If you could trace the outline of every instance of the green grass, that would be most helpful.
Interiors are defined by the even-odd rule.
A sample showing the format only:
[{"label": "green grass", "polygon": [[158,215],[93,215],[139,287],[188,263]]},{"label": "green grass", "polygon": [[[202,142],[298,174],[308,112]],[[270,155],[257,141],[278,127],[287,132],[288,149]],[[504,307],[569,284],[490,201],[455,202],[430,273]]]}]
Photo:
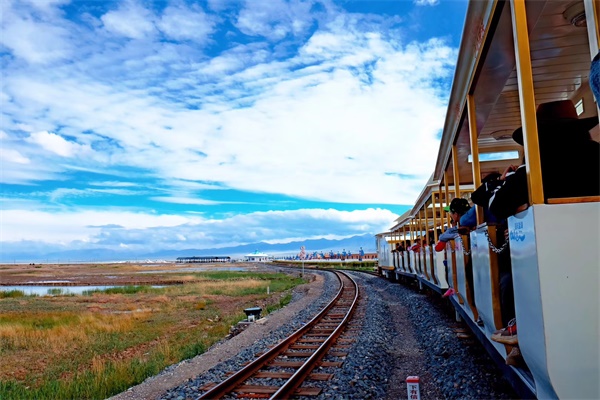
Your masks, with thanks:
[{"label": "green grass", "polygon": [[12,290],[8,291],[0,291],[0,299],[7,298],[15,298],[24,297],[25,295],[25,293],[23,291],[19,290]]},{"label": "green grass", "polygon": [[267,306],[265,311],[267,315],[268,314],[269,314],[281,308],[282,308],[291,302],[292,296],[292,295],[288,293],[282,298],[280,300],[278,304],[272,304]]},{"label": "green grass", "polygon": [[92,296],[94,293],[117,294],[126,294],[149,293],[160,293],[164,291],[163,288],[154,288],[150,286],[145,285],[135,286],[122,286],[103,289],[86,290],[82,292],[82,295]]}]

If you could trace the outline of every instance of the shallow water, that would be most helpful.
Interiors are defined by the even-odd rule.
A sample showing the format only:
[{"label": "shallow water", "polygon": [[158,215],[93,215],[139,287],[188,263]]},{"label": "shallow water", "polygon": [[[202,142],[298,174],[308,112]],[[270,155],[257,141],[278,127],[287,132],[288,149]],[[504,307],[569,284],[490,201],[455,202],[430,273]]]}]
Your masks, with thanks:
[{"label": "shallow water", "polygon": [[[30,286],[26,285],[6,286],[0,286],[0,291],[4,291],[4,292],[16,290],[21,291],[26,295],[50,296],[65,295],[81,295],[84,291],[103,290],[118,287],[126,287],[122,285],[114,286],[116,285],[96,285],[74,286],[62,286],[53,284],[52,286],[44,286],[40,285]],[[163,286],[151,286],[157,288]]]}]

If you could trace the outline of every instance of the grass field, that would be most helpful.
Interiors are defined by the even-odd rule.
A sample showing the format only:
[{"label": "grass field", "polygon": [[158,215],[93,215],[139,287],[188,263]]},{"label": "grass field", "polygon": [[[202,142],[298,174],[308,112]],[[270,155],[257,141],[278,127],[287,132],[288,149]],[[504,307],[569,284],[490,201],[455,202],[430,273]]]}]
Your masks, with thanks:
[{"label": "grass field", "polygon": [[146,286],[131,286],[100,291],[87,292],[83,295],[30,296],[14,293],[0,297],[0,399],[102,399],[120,392],[159,372],[167,366],[202,353],[214,343],[228,334],[230,326],[245,318],[243,308],[260,305],[267,313],[290,302],[289,289],[303,282],[302,279],[283,274],[213,271],[181,275],[178,279],[192,283],[154,288]]}]

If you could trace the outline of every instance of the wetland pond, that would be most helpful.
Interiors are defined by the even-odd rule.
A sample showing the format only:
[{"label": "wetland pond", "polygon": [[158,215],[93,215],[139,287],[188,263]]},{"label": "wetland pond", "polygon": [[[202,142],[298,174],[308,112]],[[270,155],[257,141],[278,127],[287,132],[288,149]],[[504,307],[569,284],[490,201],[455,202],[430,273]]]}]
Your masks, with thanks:
[{"label": "wetland pond", "polygon": [[[62,286],[54,284],[52,286],[36,285],[26,285],[4,286],[0,286],[0,292],[20,291],[26,296],[53,296],[76,295],[81,295],[85,292],[102,291],[115,288],[125,288],[125,285],[95,285],[73,286]],[[155,288],[160,288],[165,286],[153,285],[143,285]]]}]

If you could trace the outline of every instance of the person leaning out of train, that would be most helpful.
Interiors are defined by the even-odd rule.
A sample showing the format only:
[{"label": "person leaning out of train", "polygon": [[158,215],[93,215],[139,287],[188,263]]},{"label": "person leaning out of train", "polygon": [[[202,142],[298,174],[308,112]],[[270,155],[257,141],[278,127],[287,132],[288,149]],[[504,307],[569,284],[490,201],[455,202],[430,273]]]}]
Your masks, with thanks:
[{"label": "person leaning out of train", "polygon": [[454,239],[458,233],[458,228],[456,223],[453,219],[451,222],[451,226],[447,228],[445,232],[441,234],[438,238],[438,242],[436,243],[435,248],[436,252],[440,252],[444,250],[448,241]]},{"label": "person leaning out of train", "polygon": [[[463,217],[472,209],[469,205],[467,200],[460,198],[456,198],[451,201],[450,205],[446,206],[444,210],[450,213],[451,219],[451,225],[438,239],[438,241],[435,246],[435,250],[438,252],[444,251],[446,242],[447,242],[456,238],[459,233],[461,233],[460,228],[463,222]],[[470,223],[470,219],[466,219],[464,223]]]},{"label": "person leaning out of train", "polygon": [[460,198],[453,199],[448,207],[451,217],[458,225],[458,233],[464,234],[468,232],[468,230],[463,230],[460,228],[465,228],[469,229],[476,225],[476,216],[474,212],[474,208],[471,207],[466,199]]},{"label": "person leaning out of train", "polygon": [[422,240],[419,238],[415,240],[415,243],[408,249],[414,252],[416,252],[420,251],[421,245]]},{"label": "person leaning out of train", "polygon": [[500,183],[489,195],[488,210],[495,219],[502,221],[506,220],[508,217],[526,209],[528,205],[527,178],[525,165],[524,163],[519,166],[511,165],[507,167],[499,179]]},{"label": "person leaning out of train", "polygon": [[489,200],[495,192],[504,182],[500,173],[496,172],[492,172],[484,177],[480,186],[475,191],[471,193],[471,200],[475,205],[483,207],[484,221],[489,225],[496,225],[501,222],[489,211]]},{"label": "person leaning out of train", "polygon": [[[456,239],[461,233],[467,233],[462,231],[461,230],[461,218],[468,213],[471,208],[469,205],[468,201],[462,198],[454,198],[448,206],[444,207],[444,210],[449,213],[451,220],[451,225],[444,233],[439,236],[438,241],[434,247],[435,251],[440,252],[444,250],[448,241]],[[443,297],[448,297],[455,294],[455,289],[451,287],[443,295]],[[446,260],[444,260],[444,264],[447,270],[448,265]],[[449,274],[446,270],[446,276]]]},{"label": "person leaning out of train", "polygon": [[[589,131],[598,124],[598,117],[578,119],[577,112],[571,100],[560,100],[539,105],[536,112],[544,199],[555,198],[591,196],[600,195],[600,144],[591,138]],[[493,215],[501,220],[526,209],[528,205],[528,190],[525,164],[518,167],[509,166],[502,177],[505,182],[494,194],[490,200],[489,209]],[[512,135],[514,141],[523,146],[523,128],[518,128]],[[568,156],[568,164],[556,162]]]},{"label": "person leaning out of train", "polygon": [[[511,181],[518,167],[511,165],[506,169],[502,175],[496,172],[488,174],[482,181],[482,183],[471,195],[471,199],[473,203],[483,208],[485,222],[490,226],[495,226],[497,230],[497,240],[496,247],[502,249],[497,255],[498,263],[501,315],[503,324],[506,328],[494,332],[492,336],[492,340],[507,344],[511,344],[515,345],[518,341],[516,333],[515,311],[514,302],[514,292],[512,282],[512,273],[509,244],[508,243],[508,230],[506,220],[497,218],[489,211],[489,204],[490,200],[494,195],[507,181]],[[518,204],[526,201],[522,198],[516,200],[516,209],[519,209]]]},{"label": "person leaning out of train", "polygon": [[[600,194],[600,144],[591,139],[589,130],[598,124],[598,117],[579,119],[573,103],[569,100],[561,100],[539,105],[536,112],[544,199],[553,198],[589,196],[596,196]],[[505,219],[527,209],[529,198],[525,162],[520,167],[509,166],[501,177],[503,183],[492,195],[489,202],[489,210],[497,219]],[[513,317],[506,327],[494,332],[491,339],[497,342],[514,346],[506,361],[510,365],[520,359],[516,321]],[[524,145],[522,128],[518,128],[512,135],[514,142]],[[556,161],[569,156],[568,167]],[[573,174],[572,170],[581,172]]]}]

